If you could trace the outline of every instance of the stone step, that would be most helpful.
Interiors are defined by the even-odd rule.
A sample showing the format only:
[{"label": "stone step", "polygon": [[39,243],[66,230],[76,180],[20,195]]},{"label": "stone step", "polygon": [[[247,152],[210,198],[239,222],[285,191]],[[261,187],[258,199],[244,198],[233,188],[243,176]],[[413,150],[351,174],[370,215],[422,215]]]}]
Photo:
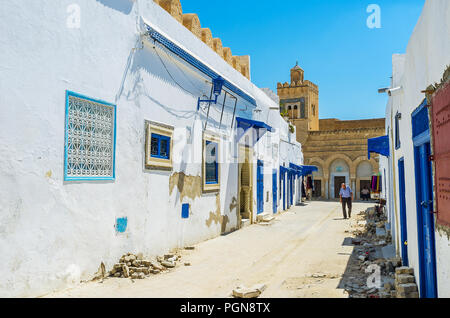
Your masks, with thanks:
[{"label": "stone step", "polygon": [[241,228],[243,228],[247,226],[250,226],[251,224],[250,219],[241,219]]},{"label": "stone step", "polygon": [[266,212],[258,215],[257,216],[257,222],[263,222],[267,223],[270,222],[275,219],[271,213]]}]

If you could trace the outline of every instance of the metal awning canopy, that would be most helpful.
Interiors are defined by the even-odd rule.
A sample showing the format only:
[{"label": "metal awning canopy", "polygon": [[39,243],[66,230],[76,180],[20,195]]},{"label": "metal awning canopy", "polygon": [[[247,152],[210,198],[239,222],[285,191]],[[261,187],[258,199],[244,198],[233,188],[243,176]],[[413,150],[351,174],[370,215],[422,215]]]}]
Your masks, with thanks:
[{"label": "metal awning canopy", "polygon": [[300,166],[290,163],[290,168],[295,170],[300,176],[306,176],[311,174],[312,172],[317,171],[318,171],[318,167],[314,166],[310,166],[304,165]]},{"label": "metal awning canopy", "polygon": [[390,148],[389,150],[390,145],[389,140],[389,136],[385,135],[387,136],[384,136],[368,139],[368,157],[370,161],[370,156],[371,152],[373,152],[379,154],[383,156],[388,157],[390,156]]},{"label": "metal awning canopy", "polygon": [[267,131],[272,132],[272,127],[268,125],[263,122],[238,117],[236,118],[237,126],[237,137],[236,139],[238,143],[244,135],[252,131],[252,137],[251,143],[252,148],[262,137]]},{"label": "metal awning canopy", "polygon": [[251,96],[222,76],[188,52],[163,35],[152,27],[146,23],[146,27],[148,32],[148,36],[155,41],[159,43],[170,51],[175,54],[188,63],[212,79],[223,78],[223,86],[227,88],[234,93],[242,98],[253,106],[257,106],[256,100]]}]

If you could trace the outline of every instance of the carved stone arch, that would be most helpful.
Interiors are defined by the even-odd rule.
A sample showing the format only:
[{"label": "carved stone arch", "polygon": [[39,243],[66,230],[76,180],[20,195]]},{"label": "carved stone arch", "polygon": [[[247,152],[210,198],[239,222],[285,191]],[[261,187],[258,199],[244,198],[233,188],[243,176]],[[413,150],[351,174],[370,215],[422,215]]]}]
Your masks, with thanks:
[{"label": "carved stone arch", "polygon": [[328,172],[330,172],[330,169],[331,165],[335,160],[340,159],[344,160],[347,164],[349,168],[350,172],[350,177],[353,178],[355,177],[353,173],[352,172],[352,162],[351,158],[346,155],[342,154],[334,154],[326,159],[325,164],[327,168]]},{"label": "carved stone arch", "polygon": [[314,158],[307,159],[306,165],[314,165],[314,163],[318,163],[322,168],[323,172],[325,178],[328,178],[329,169],[324,160],[318,157],[312,157]]},{"label": "carved stone arch", "polygon": [[353,175],[353,172],[356,177],[357,169],[360,163],[368,161],[372,166],[372,173],[377,173],[377,171],[375,170],[378,164],[377,164],[376,160],[372,158],[369,161],[368,157],[364,156],[361,156],[359,157],[353,161],[352,173]]}]

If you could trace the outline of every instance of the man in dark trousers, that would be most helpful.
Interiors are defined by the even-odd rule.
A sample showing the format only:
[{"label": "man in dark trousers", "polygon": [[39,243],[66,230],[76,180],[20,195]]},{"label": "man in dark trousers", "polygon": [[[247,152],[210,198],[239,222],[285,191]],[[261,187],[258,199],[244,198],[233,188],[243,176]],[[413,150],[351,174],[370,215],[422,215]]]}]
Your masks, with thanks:
[{"label": "man in dark trousers", "polygon": [[340,201],[342,205],[344,219],[347,219],[346,205],[348,208],[348,215],[350,219],[351,217],[352,206],[353,196],[353,192],[350,187],[346,186],[345,182],[341,185],[340,194]]}]

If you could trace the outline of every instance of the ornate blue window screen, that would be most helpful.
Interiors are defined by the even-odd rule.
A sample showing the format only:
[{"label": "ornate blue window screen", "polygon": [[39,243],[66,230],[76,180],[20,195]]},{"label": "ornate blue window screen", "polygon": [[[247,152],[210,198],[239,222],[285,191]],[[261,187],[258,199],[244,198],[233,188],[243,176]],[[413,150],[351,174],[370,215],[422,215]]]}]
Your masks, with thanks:
[{"label": "ornate blue window screen", "polygon": [[368,139],[368,157],[370,161],[370,153],[372,152],[388,157],[390,156],[390,148],[389,150],[390,145],[389,140],[389,136],[385,135],[387,136],[375,137],[377,138]]},{"label": "ornate blue window screen", "polygon": [[115,154],[116,120],[116,106],[109,103],[93,99],[68,91],[67,90],[66,95],[65,152],[65,158],[64,181],[91,180],[115,180]]},{"label": "ornate blue window screen", "polygon": [[170,158],[170,137],[164,136],[157,134],[152,133],[151,138],[151,157],[162,159],[165,159],[169,160]]},{"label": "ornate blue window screen", "polygon": [[206,147],[205,170],[205,180],[206,184],[217,184],[218,182],[218,143],[213,142],[209,141],[206,141]]}]

